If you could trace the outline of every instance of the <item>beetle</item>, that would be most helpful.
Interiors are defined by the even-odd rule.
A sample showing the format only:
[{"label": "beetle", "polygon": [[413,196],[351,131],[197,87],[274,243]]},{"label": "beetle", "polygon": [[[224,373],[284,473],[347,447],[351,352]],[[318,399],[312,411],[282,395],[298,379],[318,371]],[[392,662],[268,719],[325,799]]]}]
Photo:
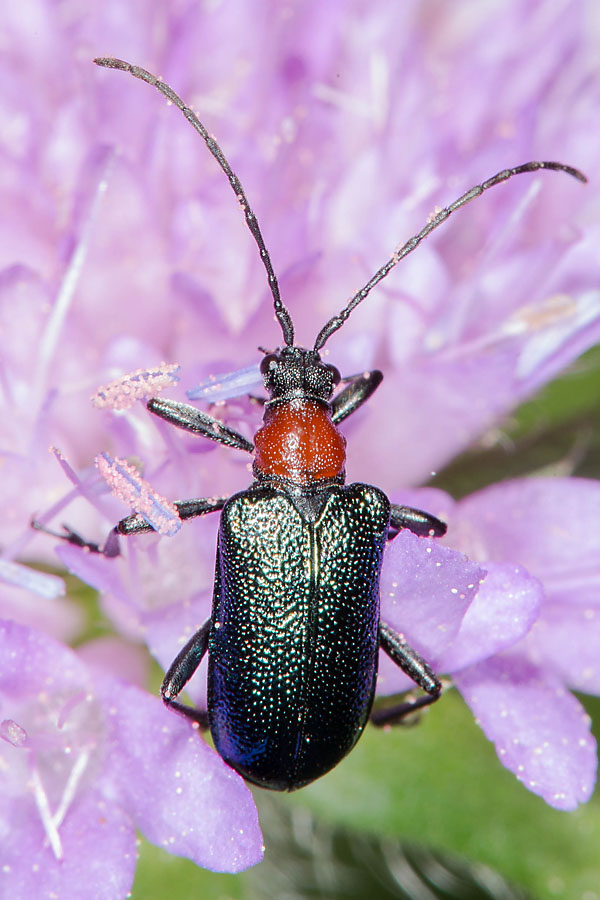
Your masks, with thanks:
[{"label": "beetle", "polygon": [[[490,188],[518,174],[545,169],[563,171],[584,182],[587,178],[575,168],[555,162],[531,162],[503,171],[473,188],[435,215],[380,268],[343,309],[322,327],[311,350],[295,345],[293,321],[280,296],[277,279],[256,218],[240,182],[217,143],[195,114],[168,85],[142,68],[114,58],[98,58],[96,65],[125,71],[156,88],[179,109],[197,131],[229,180],[264,264],[284,345],[263,357],[260,367],[267,395],[262,425],[251,443],[240,433],[193,406],[156,397],[147,402],[148,411],[177,427],[254,455],[252,485],[229,498],[195,499],[175,502],[181,520],[220,511],[212,615],[179,653],[164,678],[160,694],[167,705],[203,728],[209,728],[217,751],[245,779],[264,788],[290,791],[304,786],[328,772],[352,749],[369,719],[379,725],[401,720],[407,713],[435,702],[443,687],[427,662],[379,616],[379,579],[385,545],[404,527],[421,536],[443,536],[446,524],[424,511],[392,504],[380,489],[363,483],[345,484],[345,440],[337,426],[366,402],[383,380],[378,369],[343,380],[335,367],[321,359],[320,350],[354,310],[391,269],[455,211]],[[372,711],[380,648],[423,690],[420,697],[384,710]],[[208,652],[208,695],[206,711],[189,707],[177,699]],[[119,521],[113,534],[130,535],[154,530],[138,513]],[[68,530],[64,539],[103,552]]]}]

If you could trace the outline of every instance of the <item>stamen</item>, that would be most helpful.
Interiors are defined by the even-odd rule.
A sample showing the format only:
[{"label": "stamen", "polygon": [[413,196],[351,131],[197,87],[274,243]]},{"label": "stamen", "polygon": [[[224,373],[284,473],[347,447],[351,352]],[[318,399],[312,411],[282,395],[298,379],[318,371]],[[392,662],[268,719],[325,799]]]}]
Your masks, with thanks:
[{"label": "stamen", "polygon": [[58,807],[52,818],[53,824],[57,831],[63,822],[69,807],[74,799],[77,788],[87,766],[91,755],[89,750],[85,749],[79,755],[75,761],[70,773]]},{"label": "stamen", "polygon": [[143,480],[136,469],[124,460],[114,459],[107,453],[101,453],[95,460],[99,471],[115,495],[147,520],[158,533],[171,536],[181,528],[181,521],[176,506],[168,501],[154,490],[149,483]]},{"label": "stamen", "polygon": [[37,768],[33,767],[32,771],[31,782],[35,801],[50,845],[57,860],[62,860],[63,856],[62,844],[55,821],[50,811],[47,795],[42,783]]},{"label": "stamen", "polygon": [[147,398],[152,396],[179,380],[176,374],[180,369],[180,365],[161,363],[158,367],[151,369],[139,369],[131,373],[126,374],[104,386],[100,387],[91,398],[92,404],[98,408],[109,408],[115,410],[123,410],[132,407],[138,399]]},{"label": "stamen", "polygon": [[52,599],[65,594],[65,585],[63,579],[58,576],[40,572],[27,566],[4,559],[0,559],[0,580],[6,583],[19,586],[46,599]]},{"label": "stamen", "polygon": [[89,205],[78,234],[77,239],[61,281],[37,354],[38,362],[36,373],[36,387],[41,390],[46,380],[47,369],[55,351],[83,266],[89,243],[92,230],[98,211],[101,197],[106,192],[108,174],[116,152],[111,149],[104,149],[98,164],[99,171],[96,183]]}]

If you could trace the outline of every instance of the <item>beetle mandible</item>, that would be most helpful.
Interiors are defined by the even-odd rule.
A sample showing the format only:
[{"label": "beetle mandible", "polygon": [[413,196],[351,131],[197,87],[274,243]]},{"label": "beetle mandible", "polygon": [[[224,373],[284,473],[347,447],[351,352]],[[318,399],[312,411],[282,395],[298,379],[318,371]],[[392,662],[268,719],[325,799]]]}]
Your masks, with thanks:
[{"label": "beetle mandible", "polygon": [[[185,430],[254,455],[252,485],[230,498],[181,500],[174,505],[183,520],[220,510],[212,615],[183,648],[167,672],[160,692],[165,703],[212,733],[215,747],[224,760],[250,782],[275,790],[293,790],[306,785],[333,768],[353,747],[369,719],[382,726],[439,699],[442,684],[429,666],[379,615],[379,577],[385,544],[405,527],[418,535],[442,536],[447,526],[424,511],[393,505],[380,489],[363,483],[345,485],[345,440],[337,426],[367,400],[383,380],[378,370],[342,380],[336,367],[322,361],[319,350],[377,284],[432,231],[468,201],[517,174],[547,169],[565,172],[584,182],[587,178],[575,168],[555,162],[531,162],[499,172],[435,214],[421,230],[404,244],[320,331],[311,350],[295,346],[293,321],[280,296],[278,282],[257,221],[240,182],[217,144],[194,113],[169,86],[144,69],[114,58],[99,58],[97,65],[123,70],[155,87],[185,115],[224,171],[242,209],[265,267],[284,347],[265,356],[260,366],[269,398],[265,403],[263,423],[252,443],[236,431],[192,406],[164,399],[150,399],[146,406],[152,413]],[[424,692],[418,698],[372,714],[379,648],[383,650]],[[177,699],[208,651],[208,710],[189,708]],[[114,531],[122,536],[152,531],[152,526],[136,513],[119,522]],[[65,537],[97,551],[70,532]]]}]

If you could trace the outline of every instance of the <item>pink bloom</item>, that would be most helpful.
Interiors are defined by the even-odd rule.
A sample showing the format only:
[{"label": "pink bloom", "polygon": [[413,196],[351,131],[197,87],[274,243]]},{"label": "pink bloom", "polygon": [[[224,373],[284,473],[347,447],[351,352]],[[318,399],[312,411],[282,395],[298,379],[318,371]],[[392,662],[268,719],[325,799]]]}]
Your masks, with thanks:
[{"label": "pink bloom", "polygon": [[[600,148],[597,120],[600,85],[586,3],[501,5],[386,3],[197,4],[110,0],[78,8],[35,0],[5,9],[0,114],[1,185],[0,302],[3,407],[1,540],[6,561],[55,561],[52,542],[29,529],[32,514],[57,526],[63,520],[100,544],[110,526],[130,511],[109,495],[92,461],[101,452],[133,462],[144,480],[167,499],[231,494],[250,482],[246,456],[179,434],[152,419],[140,404],[119,414],[94,408],[87,398],[125,373],[179,363],[181,383],[169,395],[184,400],[185,390],[241,368],[251,384],[260,345],[271,349],[280,342],[261,262],[221,171],[183,117],[146,84],[92,66],[92,57],[112,53],[154,70],[195,107],[223,146],[259,217],[301,343],[310,345],[321,326],[439,206],[508,165],[541,158],[562,160],[594,175]],[[423,481],[599,339],[597,188],[549,172],[497,187],[456,216],[396,269],[328,343],[329,358],[346,374],[380,366],[386,379],[373,400],[343,426],[349,440],[348,480],[374,481],[389,493]],[[455,544],[489,571],[485,586],[469,606],[475,569],[450,555],[431,608],[411,606],[415,641],[452,634],[446,643],[434,640],[434,660],[446,665],[500,751],[505,745],[503,707],[511,687],[518,702],[512,724],[525,750],[502,757],[517,772],[546,730],[589,742],[568,756],[553,756],[541,794],[551,801],[561,788],[551,781],[564,762],[566,807],[584,798],[593,777],[589,739],[569,693],[561,695],[562,722],[541,716],[537,733],[523,735],[527,710],[567,685],[597,691],[593,665],[599,644],[589,616],[597,601],[596,585],[586,574],[585,540],[569,548],[573,578],[588,585],[585,605],[558,599],[552,577],[553,523],[541,515],[537,530],[541,559],[497,544],[499,510],[515,496],[501,484],[487,501],[473,501],[471,520],[447,500],[452,541],[455,516],[471,530]],[[102,605],[119,635],[142,638],[166,665],[186,633],[201,624],[210,603],[217,516],[187,523],[173,538],[142,536],[127,543],[126,556],[112,561],[63,544],[58,557],[103,592]],[[128,853],[131,822],[145,819],[128,791],[143,791],[145,780],[109,781],[102,754],[99,783],[76,782],[72,799],[66,768],[44,819],[20,777],[14,803],[23,818],[23,845],[47,856],[49,885],[56,869],[49,833],[62,796],[70,800],[60,831],[66,872],[70,831],[111,792],[123,799],[124,814],[103,853]],[[81,615],[50,580],[33,581],[29,569],[4,569],[1,614],[70,641],[81,628]],[[25,719],[38,677],[32,672],[4,734],[24,776],[31,755],[18,736],[35,734]],[[409,572],[414,588],[428,543],[400,536],[390,549],[389,578]],[[94,710],[124,754],[139,752],[124,723],[112,731],[101,682],[93,680]],[[237,396],[222,414],[249,438],[258,428],[260,409]],[[37,641],[54,660],[70,660],[69,651],[12,625],[14,647]],[[165,715],[139,693],[140,728],[156,727]],[[573,636],[574,657],[560,670],[555,649],[562,629]],[[573,521],[587,505],[579,487],[568,480],[564,489]],[[473,536],[491,513],[497,524],[481,554]],[[127,857],[108,896],[121,896],[133,870]],[[167,726],[183,736],[186,725],[166,717]],[[91,839],[81,860],[98,859]],[[504,697],[497,696],[499,672],[507,685]],[[487,692],[488,720],[477,701]],[[219,807],[208,797],[206,817]]]}]

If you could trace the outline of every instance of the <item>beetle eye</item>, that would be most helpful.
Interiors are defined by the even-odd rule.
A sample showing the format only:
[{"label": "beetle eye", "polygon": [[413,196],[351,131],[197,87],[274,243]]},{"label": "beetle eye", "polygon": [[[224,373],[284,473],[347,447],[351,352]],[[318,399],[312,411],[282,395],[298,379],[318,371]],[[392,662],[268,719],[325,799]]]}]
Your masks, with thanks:
[{"label": "beetle eye", "polygon": [[260,371],[263,376],[266,376],[270,370],[277,361],[278,358],[276,354],[268,354],[261,360],[260,365]]},{"label": "beetle eye", "polygon": [[326,364],[326,368],[331,372],[333,385],[335,387],[340,383],[341,379],[341,375],[338,369],[334,365]]}]

